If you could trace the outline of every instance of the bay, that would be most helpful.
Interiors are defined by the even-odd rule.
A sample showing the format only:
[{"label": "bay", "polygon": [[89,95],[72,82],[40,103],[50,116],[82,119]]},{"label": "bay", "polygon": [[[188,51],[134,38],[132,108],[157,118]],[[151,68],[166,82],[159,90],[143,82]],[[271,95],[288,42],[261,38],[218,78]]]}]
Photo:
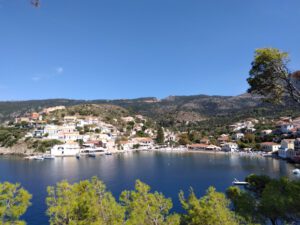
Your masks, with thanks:
[{"label": "bay", "polygon": [[210,186],[215,186],[218,191],[225,191],[231,184],[234,178],[242,180],[248,175],[252,173],[268,175],[272,177],[289,176],[287,177],[294,178],[291,172],[294,166],[285,161],[276,159],[252,156],[241,156],[237,154],[207,153],[178,153],[156,152],[140,152],[136,153],[130,153],[107,156],[98,156],[95,158],[89,158],[81,157],[79,160],[74,157],[57,158],[53,160],[36,161],[32,160],[25,160],[19,157],[0,157],[0,181],[19,182],[33,195],[32,204],[23,218],[29,225],[48,224],[48,218],[45,213],[46,209],[45,199],[47,195],[46,188],[50,185],[55,185],[57,182],[65,179],[71,182],[75,182],[97,176],[104,181],[110,191],[118,198],[122,190],[129,189],[133,189],[135,180],[138,179],[150,185],[152,190],[161,192],[166,196],[172,198],[174,205],[173,210],[179,212],[182,210],[178,200],[178,191],[183,190],[187,193],[191,186],[199,197],[205,193],[206,189]]}]

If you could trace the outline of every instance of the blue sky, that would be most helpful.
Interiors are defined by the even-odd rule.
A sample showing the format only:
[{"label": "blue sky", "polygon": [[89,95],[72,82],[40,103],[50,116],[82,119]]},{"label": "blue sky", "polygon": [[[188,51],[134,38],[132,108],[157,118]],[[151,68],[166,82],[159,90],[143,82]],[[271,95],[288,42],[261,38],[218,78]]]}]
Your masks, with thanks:
[{"label": "blue sky", "polygon": [[132,98],[147,96],[162,98],[171,95],[207,94],[212,95],[237,95],[245,92],[247,88],[246,80],[254,50],[261,47],[276,47],[291,53],[291,69],[300,69],[300,0],[122,0],[43,0],[40,8],[36,9],[30,6],[29,0],[0,0],[0,100],[7,100],[56,98],[101,99]]}]

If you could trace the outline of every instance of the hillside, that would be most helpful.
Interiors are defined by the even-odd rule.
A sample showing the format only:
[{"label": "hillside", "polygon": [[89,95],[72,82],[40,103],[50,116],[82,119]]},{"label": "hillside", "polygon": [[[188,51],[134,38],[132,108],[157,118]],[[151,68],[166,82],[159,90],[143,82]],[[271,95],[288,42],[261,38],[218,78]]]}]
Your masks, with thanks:
[{"label": "hillside", "polygon": [[[205,95],[183,96],[170,96],[164,99],[159,100],[155,98],[121,99],[119,100],[92,100],[88,101],[82,100],[58,99],[40,100],[22,101],[0,102],[0,121],[3,122],[31,111],[38,111],[45,107],[57,106],[58,105],[71,106],[67,111],[79,112],[82,104],[96,104],[104,106],[115,105],[123,108],[116,108],[110,107],[109,111],[105,106],[106,113],[112,115],[126,115],[131,113],[144,115],[151,118],[165,126],[181,126],[187,122],[191,123],[202,124],[212,121],[217,124],[244,118],[261,116],[268,117],[274,117],[284,115],[298,115],[300,112],[300,107],[291,102],[287,102],[283,105],[276,106],[262,102],[260,98],[245,94],[237,96],[211,96]],[[105,111],[101,111],[97,113],[103,114]]]}]

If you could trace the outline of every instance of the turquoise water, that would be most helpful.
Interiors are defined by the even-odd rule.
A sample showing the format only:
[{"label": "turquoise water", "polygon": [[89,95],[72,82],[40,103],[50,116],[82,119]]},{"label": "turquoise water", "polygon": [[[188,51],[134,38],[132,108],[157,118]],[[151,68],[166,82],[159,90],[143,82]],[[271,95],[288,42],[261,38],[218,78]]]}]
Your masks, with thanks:
[{"label": "turquoise water", "polygon": [[155,190],[162,192],[168,197],[173,199],[174,206],[173,210],[180,211],[181,209],[178,199],[178,193],[181,189],[187,192],[190,186],[193,187],[198,196],[203,195],[208,187],[212,185],[216,187],[218,191],[224,191],[230,185],[234,178],[242,179],[251,173],[264,174],[274,177],[285,176],[293,177],[291,170],[295,167],[284,161],[270,158],[243,156],[226,154],[202,153],[171,153],[149,152],[142,152],[138,153],[130,153],[108,156],[99,156],[96,158],[80,158],[79,160],[74,157],[64,158],[57,158],[53,160],[36,161],[32,160],[26,160],[16,157],[0,157],[0,181],[20,182],[29,192],[33,194],[32,205],[23,218],[29,224],[37,225],[48,224],[48,219],[45,214],[46,208],[45,200],[46,194],[46,187],[64,179],[73,182],[89,178],[96,175],[105,182],[108,188],[117,198],[122,190],[127,189],[133,189],[135,180],[139,179],[147,183]]}]

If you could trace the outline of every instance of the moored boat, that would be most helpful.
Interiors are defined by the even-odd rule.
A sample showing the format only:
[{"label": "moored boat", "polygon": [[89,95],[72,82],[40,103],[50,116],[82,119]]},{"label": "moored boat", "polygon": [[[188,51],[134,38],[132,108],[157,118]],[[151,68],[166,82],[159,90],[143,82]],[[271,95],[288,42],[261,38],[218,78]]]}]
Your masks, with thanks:
[{"label": "moored boat", "polygon": [[55,159],[55,156],[51,155],[43,155],[42,157],[45,159]]},{"label": "moored boat", "polygon": [[300,169],[294,169],[293,171],[292,169],[293,174],[299,175],[300,173]]},{"label": "moored boat", "polygon": [[36,160],[44,160],[43,156],[34,156],[33,159]]},{"label": "moored boat", "polygon": [[231,183],[234,185],[248,185],[248,182],[244,181],[240,181],[235,178],[233,182]]},{"label": "moored boat", "polygon": [[91,153],[88,153],[88,157],[90,157],[95,158],[96,156],[97,155],[93,152],[89,152]]}]

